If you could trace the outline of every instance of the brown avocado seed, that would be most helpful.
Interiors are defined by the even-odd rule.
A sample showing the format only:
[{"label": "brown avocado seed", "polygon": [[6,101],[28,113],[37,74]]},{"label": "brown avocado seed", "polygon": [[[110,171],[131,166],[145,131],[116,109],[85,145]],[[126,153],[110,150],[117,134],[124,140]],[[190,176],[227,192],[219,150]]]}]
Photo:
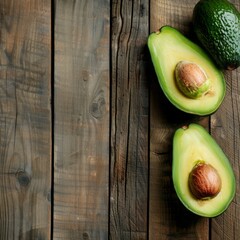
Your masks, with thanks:
[{"label": "brown avocado seed", "polygon": [[184,61],[179,61],[175,68],[175,76],[176,84],[179,90],[186,96],[190,98],[198,98],[205,94],[209,91],[210,87],[210,81],[207,76],[203,69],[198,65],[192,62]]},{"label": "brown avocado seed", "polygon": [[217,171],[212,165],[204,163],[205,162],[200,161],[192,170],[189,175],[189,182],[188,180],[189,187],[191,192],[194,197],[201,200],[205,200],[213,198],[220,192],[221,188],[221,179]]}]

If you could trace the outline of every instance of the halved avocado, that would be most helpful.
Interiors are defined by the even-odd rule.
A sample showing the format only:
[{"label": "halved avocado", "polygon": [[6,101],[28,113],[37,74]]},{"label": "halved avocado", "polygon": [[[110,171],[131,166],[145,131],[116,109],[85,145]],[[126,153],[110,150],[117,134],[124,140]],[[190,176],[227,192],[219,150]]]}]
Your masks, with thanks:
[{"label": "halved avocado", "polygon": [[[235,195],[235,187],[236,189],[235,177],[232,168],[228,159],[218,144],[204,128],[197,124],[193,123],[188,126],[177,129],[174,135],[173,142],[173,157],[172,176],[174,185],[177,195],[186,208],[198,215],[208,217],[214,217],[219,215],[227,209],[232,200]],[[197,166],[205,163],[205,166],[210,166],[214,169],[213,175],[210,175],[210,182],[216,172],[219,176],[220,184],[216,184],[218,188],[220,186],[219,191],[208,197],[202,197],[194,194],[190,187],[190,181],[192,172],[194,172]],[[199,183],[203,183],[205,180],[204,175],[201,171],[199,175]],[[206,186],[211,191],[213,190],[211,184]],[[212,184],[215,185],[214,179]]]},{"label": "halved avocado", "polygon": [[[148,38],[148,46],[153,64],[161,87],[166,96],[170,101],[174,105],[181,110],[188,113],[199,115],[208,115],[216,111],[224,99],[226,89],[226,85],[224,77],[221,71],[216,66],[203,49],[188,39],[177,30],[175,28],[168,26],[164,26],[159,31],[151,33]],[[177,65],[181,61],[194,63],[204,70],[207,77],[210,81],[210,90],[198,98],[190,98],[181,92],[176,84],[175,73],[175,69]]]}]

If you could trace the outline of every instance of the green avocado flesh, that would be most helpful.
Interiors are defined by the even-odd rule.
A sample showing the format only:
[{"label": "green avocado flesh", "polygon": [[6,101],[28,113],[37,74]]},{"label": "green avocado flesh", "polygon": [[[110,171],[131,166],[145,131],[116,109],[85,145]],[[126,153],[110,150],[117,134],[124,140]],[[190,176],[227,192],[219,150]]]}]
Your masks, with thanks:
[{"label": "green avocado flesh", "polygon": [[[193,123],[188,126],[177,129],[173,139],[173,159],[172,174],[174,186],[178,197],[187,209],[198,215],[206,217],[214,217],[219,215],[227,209],[232,200],[235,195],[235,190],[236,186],[234,173],[228,159],[220,147],[208,132],[200,125]],[[212,165],[217,171],[221,179],[221,190],[215,197],[205,200],[201,200],[194,197],[189,189],[189,174],[199,161],[203,161],[207,164]]]},{"label": "green avocado flesh", "polygon": [[[163,26],[158,32],[154,32],[149,35],[148,42],[148,46],[153,64],[156,73],[161,87],[166,96],[173,105],[179,109],[185,112],[198,115],[208,115],[216,111],[224,99],[226,88],[225,80],[222,73],[215,65],[206,53],[197,45],[188,39],[177,30],[175,28],[168,26]],[[192,62],[200,66],[205,72],[211,83],[210,91],[198,98],[192,99],[186,96],[180,91],[176,84],[174,72],[176,65],[181,61],[187,61]]]},{"label": "green avocado flesh", "polygon": [[227,69],[232,70],[240,66],[240,13],[233,4],[226,0],[201,0],[195,5],[193,12],[193,27],[196,34],[198,38],[201,43],[206,49],[218,65],[220,67],[223,69]]}]

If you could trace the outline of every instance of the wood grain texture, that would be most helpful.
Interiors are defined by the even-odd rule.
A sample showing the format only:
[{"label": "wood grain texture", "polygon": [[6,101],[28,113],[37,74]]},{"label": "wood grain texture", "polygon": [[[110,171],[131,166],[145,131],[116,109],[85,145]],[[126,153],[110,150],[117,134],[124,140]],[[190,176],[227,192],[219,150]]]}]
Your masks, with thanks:
[{"label": "wood grain texture", "polygon": [[148,144],[149,102],[148,98],[149,88],[149,84],[147,76],[147,55],[146,42],[148,34],[148,12],[149,14],[148,1],[143,0],[133,1],[118,0],[120,1],[112,1],[112,59],[111,63],[112,67],[112,85],[111,89],[112,93],[112,110],[111,114],[112,118],[111,127],[111,175],[110,179],[111,183],[110,202],[110,239],[116,240],[129,239],[147,239],[148,207]]},{"label": "wood grain texture", "polygon": [[108,186],[109,176],[109,80],[109,51],[110,45],[109,41],[110,35],[109,20],[110,4],[108,0],[79,0],[73,1],[55,0],[55,87],[54,109],[55,113],[54,130],[54,161],[55,165],[54,180],[54,239],[92,239],[107,239],[108,233],[108,197],[109,190]]},{"label": "wood grain texture", "polygon": [[7,1],[1,0],[0,5],[0,98],[0,218],[0,239],[49,239],[51,222],[50,216],[51,210],[50,200],[51,188],[51,110],[50,106],[51,60],[51,5],[49,1],[45,0],[31,0]]},{"label": "wood grain texture", "polygon": [[[240,70],[239,68],[233,71],[225,71],[225,77],[227,85],[227,90],[225,98],[220,108],[211,118],[211,133],[223,150],[229,159],[234,171],[236,180],[237,187],[236,191],[236,195],[233,201],[225,213],[218,217],[214,218],[211,222],[211,239],[214,240],[222,239],[225,240],[235,240],[239,239],[240,233],[240,185],[239,187],[240,179],[240,111]],[[237,0],[230,1],[236,6],[240,12],[240,2]]]},{"label": "wood grain texture", "polygon": [[238,239],[240,235],[240,190],[239,186],[240,178],[240,170],[239,166],[240,156],[240,150],[239,146],[240,138],[240,133],[239,129],[240,123],[239,115],[240,111],[240,89],[239,85],[240,77],[240,70],[238,69],[231,72],[226,72],[225,76],[227,83],[227,93],[223,103],[220,108],[211,118],[211,133],[223,150],[229,159],[234,171],[237,185],[236,195],[232,203],[224,214],[212,220],[211,229],[212,239]]},{"label": "wood grain texture", "polygon": [[[152,65],[151,105],[150,124],[150,173],[149,220],[149,239],[179,239],[194,239],[192,240],[200,239],[204,240],[208,239],[209,233],[209,227],[208,220],[197,216],[193,214],[185,208],[177,197],[172,182],[172,145],[173,135],[176,129],[186,124],[193,122],[199,123],[208,129],[208,125],[209,121],[208,117],[197,117],[193,115],[183,113],[175,108],[167,99],[160,88]],[[181,2],[172,0],[168,1],[152,1],[150,3],[150,32],[155,31],[166,24],[174,27],[190,38],[192,37],[191,30],[191,18],[193,8],[197,1],[186,0]]]}]

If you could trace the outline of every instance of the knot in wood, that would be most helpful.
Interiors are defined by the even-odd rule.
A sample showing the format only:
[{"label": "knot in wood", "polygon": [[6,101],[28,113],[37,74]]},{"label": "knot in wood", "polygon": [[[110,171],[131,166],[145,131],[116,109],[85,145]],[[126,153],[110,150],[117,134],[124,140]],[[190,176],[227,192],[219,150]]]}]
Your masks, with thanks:
[{"label": "knot in wood", "polygon": [[30,184],[31,178],[28,173],[23,170],[20,170],[16,173],[16,177],[18,181],[21,186],[26,187]]},{"label": "knot in wood", "polygon": [[91,108],[91,114],[94,118],[98,119],[102,118],[105,112],[105,108],[106,102],[104,98],[102,97],[101,97],[97,99],[92,103]]}]

